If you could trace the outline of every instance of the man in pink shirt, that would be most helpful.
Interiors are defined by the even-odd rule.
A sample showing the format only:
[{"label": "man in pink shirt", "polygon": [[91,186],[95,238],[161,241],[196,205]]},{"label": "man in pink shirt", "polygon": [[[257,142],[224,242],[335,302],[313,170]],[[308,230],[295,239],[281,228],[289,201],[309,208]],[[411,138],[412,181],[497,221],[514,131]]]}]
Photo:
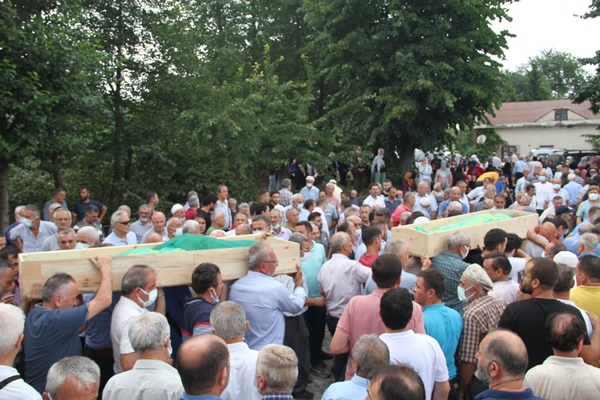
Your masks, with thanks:
[{"label": "man in pink shirt", "polygon": [[396,209],[392,214],[392,219],[394,226],[400,225],[400,220],[402,213],[407,212],[412,213],[412,209],[415,203],[416,198],[413,192],[406,192],[403,197],[403,203],[399,205]]},{"label": "man in pink shirt", "polygon": [[[363,334],[381,334],[385,332],[385,327],[379,315],[380,300],[384,293],[393,288],[399,287],[402,268],[401,260],[396,256],[391,254],[383,254],[376,259],[372,266],[372,278],[379,288],[367,296],[357,296],[351,299],[345,308],[339,321],[330,346],[332,354],[341,354],[349,352]],[[425,333],[424,323],[421,306],[413,301],[413,315],[407,327],[417,333]],[[351,379],[355,372],[350,359],[347,364],[345,378],[346,380]]]}]

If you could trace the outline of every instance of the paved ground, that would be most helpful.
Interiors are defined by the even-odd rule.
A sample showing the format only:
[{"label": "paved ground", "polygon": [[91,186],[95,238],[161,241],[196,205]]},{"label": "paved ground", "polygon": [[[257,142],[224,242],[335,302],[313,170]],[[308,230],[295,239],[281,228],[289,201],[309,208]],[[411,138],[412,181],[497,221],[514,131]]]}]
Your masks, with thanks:
[{"label": "paved ground", "polygon": [[[332,371],[333,361],[331,360],[326,361],[328,371],[331,373],[330,378],[326,379],[319,376],[311,373],[310,377],[311,381],[307,387],[307,390],[315,394],[314,399],[320,399],[323,393],[333,382],[333,373]],[[326,329],[326,333],[323,345],[323,349],[329,353],[329,346],[331,339],[330,333]]]}]

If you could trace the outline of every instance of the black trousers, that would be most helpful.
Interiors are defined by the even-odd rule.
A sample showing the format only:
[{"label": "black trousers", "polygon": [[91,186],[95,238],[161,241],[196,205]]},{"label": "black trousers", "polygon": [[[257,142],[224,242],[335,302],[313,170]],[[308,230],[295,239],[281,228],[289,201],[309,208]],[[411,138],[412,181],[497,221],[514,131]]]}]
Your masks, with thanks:
[{"label": "black trousers", "polygon": [[302,315],[294,317],[285,317],[285,332],[283,344],[294,350],[298,359],[298,377],[292,393],[296,393],[305,390],[309,380],[310,370],[309,343],[309,333]]},{"label": "black trousers", "polygon": [[309,306],[306,312],[303,314],[306,326],[308,330],[309,337],[310,366],[316,366],[321,360],[321,351],[325,333],[326,319],[326,308],[324,307]]},{"label": "black trousers", "polygon": [[[344,354],[334,355],[334,377],[336,382],[340,382],[345,380],[345,373],[348,360],[349,356],[349,352]],[[328,314],[326,318],[327,327],[332,337],[334,335],[339,319]]]},{"label": "black trousers", "polygon": [[114,362],[112,349],[93,350],[86,346],[84,348],[84,356],[89,358],[95,362],[99,366],[101,375],[100,379],[99,392],[99,399],[102,398],[102,393],[105,386],[109,379],[114,375],[113,364]]}]

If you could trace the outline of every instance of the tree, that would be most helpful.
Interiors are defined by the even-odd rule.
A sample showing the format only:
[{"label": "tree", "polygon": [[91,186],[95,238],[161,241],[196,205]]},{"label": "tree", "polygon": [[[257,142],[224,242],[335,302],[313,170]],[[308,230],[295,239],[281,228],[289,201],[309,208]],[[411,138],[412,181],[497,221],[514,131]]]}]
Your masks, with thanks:
[{"label": "tree", "polygon": [[418,2],[377,0],[367,2],[344,0],[306,0],[304,7],[309,25],[319,32],[312,47],[311,59],[317,80],[322,76],[325,83],[336,90],[325,99],[325,114],[320,118],[327,132],[342,140],[375,148],[381,146],[389,150],[396,149],[400,155],[401,169],[406,171],[412,162],[414,148],[430,150],[452,141],[452,133],[458,128],[471,127],[497,104],[501,97],[503,81],[499,69],[500,65],[493,57],[502,58],[508,32],[495,33],[490,26],[491,20],[509,18],[502,7],[509,1],[499,0],[481,0],[468,2],[427,0]]},{"label": "tree", "polygon": [[552,97],[549,85],[547,80],[539,69],[537,64],[531,63],[531,69],[527,73],[525,77],[526,79],[525,92],[524,90],[522,101],[529,101],[550,100]]},{"label": "tree", "polygon": [[[577,103],[582,103],[587,100],[592,104],[590,108],[595,114],[600,113],[600,50],[596,52],[595,57],[585,58],[581,60],[584,65],[594,65],[596,69],[595,75],[590,79],[578,90],[574,101]],[[596,18],[600,16],[600,0],[592,0],[592,4],[590,6],[590,11],[582,17],[584,18]]]}]

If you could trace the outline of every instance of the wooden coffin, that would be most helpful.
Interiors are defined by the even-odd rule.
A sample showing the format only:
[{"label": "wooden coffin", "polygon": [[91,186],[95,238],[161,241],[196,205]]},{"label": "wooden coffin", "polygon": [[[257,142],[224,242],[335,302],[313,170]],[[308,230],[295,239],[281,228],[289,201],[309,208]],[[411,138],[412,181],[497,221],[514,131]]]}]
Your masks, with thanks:
[{"label": "wooden coffin", "polygon": [[[114,291],[119,291],[123,275],[132,265],[141,264],[149,265],[157,271],[157,285],[163,287],[191,284],[192,270],[201,263],[207,262],[214,263],[220,268],[223,280],[231,280],[239,278],[247,273],[247,247],[177,252],[171,253],[122,256],[117,255],[141,247],[152,247],[158,244],[151,244],[46,252],[19,254],[21,287],[24,293],[30,293],[33,283],[43,283],[56,272],[64,272],[73,276],[78,284],[80,293],[93,293],[97,291],[100,283],[100,273],[89,260],[99,254],[112,254],[112,282]],[[273,249],[279,261],[276,274],[294,273],[299,262],[299,244],[272,237],[264,239],[259,235],[245,235],[241,236],[218,238],[222,240],[253,240],[266,243]]]},{"label": "wooden coffin", "polygon": [[[502,229],[508,233],[514,233],[524,238],[528,229],[538,226],[538,216],[536,213],[508,210],[488,210],[449,218],[438,219],[417,225],[429,231],[432,231],[438,228],[463,221],[476,215],[501,213],[511,216],[510,219],[461,228],[459,229],[469,234],[471,238],[471,247],[474,248],[478,246],[483,250],[483,240],[485,235],[490,229],[497,228]],[[434,257],[447,248],[447,242],[450,235],[458,229],[454,229],[428,234],[415,229],[414,225],[394,227],[392,230],[392,239],[403,239],[408,242],[411,255],[423,257],[424,256]]]}]

